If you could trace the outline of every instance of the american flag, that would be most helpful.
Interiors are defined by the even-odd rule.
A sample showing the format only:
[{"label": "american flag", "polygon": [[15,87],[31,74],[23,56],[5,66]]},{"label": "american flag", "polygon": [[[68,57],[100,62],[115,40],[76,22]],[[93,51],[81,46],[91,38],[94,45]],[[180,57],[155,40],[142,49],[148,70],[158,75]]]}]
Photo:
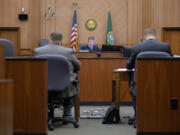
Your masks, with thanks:
[{"label": "american flag", "polygon": [[76,17],[76,10],[74,10],[73,20],[72,24],[72,28],[71,41],[71,48],[73,48],[74,52],[76,50],[78,42],[78,37],[77,30]]}]

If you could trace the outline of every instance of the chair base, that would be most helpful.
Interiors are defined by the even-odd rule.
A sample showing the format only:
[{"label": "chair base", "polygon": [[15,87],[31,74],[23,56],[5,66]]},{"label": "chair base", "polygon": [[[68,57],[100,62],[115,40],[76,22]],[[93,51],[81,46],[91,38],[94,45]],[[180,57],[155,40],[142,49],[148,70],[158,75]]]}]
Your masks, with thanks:
[{"label": "chair base", "polygon": [[136,117],[134,117],[130,118],[132,117],[128,118],[128,125],[133,125],[134,128],[136,128]]},{"label": "chair base", "polygon": [[74,127],[75,128],[79,128],[79,124],[72,119],[73,120],[70,119],[58,117],[52,118],[52,117],[48,119],[48,129],[51,131],[55,130],[54,129],[54,123],[56,122],[60,122],[61,121],[64,125],[67,124],[72,123]]}]

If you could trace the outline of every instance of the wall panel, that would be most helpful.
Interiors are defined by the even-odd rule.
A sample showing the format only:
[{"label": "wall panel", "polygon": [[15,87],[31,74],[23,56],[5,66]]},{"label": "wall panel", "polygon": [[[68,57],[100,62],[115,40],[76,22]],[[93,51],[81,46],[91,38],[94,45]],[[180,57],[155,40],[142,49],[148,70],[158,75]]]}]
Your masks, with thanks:
[{"label": "wall panel", "polygon": [[128,44],[135,44],[139,42],[140,42],[140,40],[142,36],[142,1],[144,0],[128,0],[128,11],[127,9],[128,15],[128,22],[127,20],[128,25],[127,30],[128,28],[128,36],[127,34],[128,40]]},{"label": "wall panel", "polygon": [[[179,14],[180,10],[180,0],[114,0],[87,0],[79,1],[81,0],[76,0],[80,6],[77,10],[77,20],[79,35],[79,43],[86,43],[88,36],[95,36],[95,43],[101,44],[105,43],[107,22],[107,15],[108,7],[111,7],[111,12],[115,44],[119,44],[132,45],[139,42],[142,35],[143,30],[148,27],[155,27],[158,31],[158,37],[160,41],[161,37],[161,27],[180,27],[180,18]],[[54,31],[61,31],[64,35],[63,43],[67,45],[70,43],[70,38],[73,13],[73,5],[72,7],[73,0],[19,0],[0,0],[0,27],[20,27],[20,49],[33,49],[38,46],[41,38],[49,38],[49,34]],[[96,30],[92,32],[86,31],[85,25],[86,19],[93,18],[97,21],[98,25]],[[21,12],[21,8],[25,8],[25,13],[29,14],[29,21],[19,21],[17,16]],[[54,19],[50,17],[53,11],[56,15]],[[49,7],[53,8],[51,14],[48,9]],[[45,18],[45,13],[47,13],[49,17]]]},{"label": "wall panel", "polygon": [[[40,1],[28,0],[0,0],[0,26],[1,28],[6,27],[16,27],[20,29],[20,36],[18,40],[17,38],[19,44],[19,48],[17,49],[30,49],[30,50],[34,48],[34,46],[37,47],[37,43],[39,43],[40,35],[40,17],[39,19],[40,11]],[[20,14],[23,7],[28,15],[28,20],[26,21],[20,21],[18,18],[18,14]],[[20,50],[19,52],[21,53]]]},{"label": "wall panel", "polygon": [[[138,42],[142,34],[141,31],[142,31],[141,24],[142,23],[141,19],[142,17],[141,12],[142,0],[138,0],[134,1],[130,0],[112,0],[114,1],[106,0],[98,0],[100,1],[93,0],[87,1],[89,0],[84,0],[82,1],[78,1],[77,18],[78,29],[79,39],[79,43],[87,43],[88,36],[94,36],[96,44],[104,44],[106,39],[107,22],[108,8],[110,8],[111,12],[112,24],[114,36],[115,44],[130,44]],[[47,9],[50,5],[54,11],[55,9],[56,16],[53,20],[49,17],[46,19],[42,19],[41,22],[43,28],[47,29],[42,31],[46,33],[41,33],[41,38],[49,38],[49,35],[52,30],[56,31],[60,31],[64,34],[63,44],[70,44],[70,38],[72,25],[73,11],[73,5],[72,7],[73,0],[65,1],[67,0],[51,0],[53,1],[46,0],[46,3],[43,2],[43,5],[47,7],[44,8]],[[97,22],[97,26],[96,30],[92,31],[88,31],[85,27],[85,22],[90,18],[94,18]],[[42,12],[48,13],[47,10],[42,10]],[[130,36],[130,38],[127,37]],[[41,13],[44,14],[46,13]]]},{"label": "wall panel", "polygon": [[179,9],[180,3],[180,1],[178,0],[152,0],[152,9],[153,15],[151,17],[153,21],[152,24],[152,26],[158,30],[158,34],[159,36],[158,35],[159,40],[161,40],[161,36],[162,32],[161,34],[162,30],[161,32],[162,27],[180,27],[180,17],[179,12],[180,14],[180,7]]}]

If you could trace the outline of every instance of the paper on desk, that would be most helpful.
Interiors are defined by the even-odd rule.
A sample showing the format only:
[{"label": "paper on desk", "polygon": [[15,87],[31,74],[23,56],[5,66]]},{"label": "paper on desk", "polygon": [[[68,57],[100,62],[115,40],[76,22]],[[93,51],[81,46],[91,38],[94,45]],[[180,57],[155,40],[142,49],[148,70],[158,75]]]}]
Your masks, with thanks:
[{"label": "paper on desk", "polygon": [[180,55],[173,55],[173,57],[178,57],[179,59]]},{"label": "paper on desk", "polygon": [[[116,72],[120,72],[121,70],[121,72],[132,71],[126,68],[118,68],[113,70]],[[134,71],[134,69],[131,70]]]}]

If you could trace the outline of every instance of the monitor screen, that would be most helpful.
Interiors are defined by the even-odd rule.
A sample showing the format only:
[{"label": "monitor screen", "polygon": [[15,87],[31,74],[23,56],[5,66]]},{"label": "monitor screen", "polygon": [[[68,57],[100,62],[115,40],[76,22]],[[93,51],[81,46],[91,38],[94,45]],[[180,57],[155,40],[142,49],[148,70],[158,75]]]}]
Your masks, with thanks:
[{"label": "monitor screen", "polygon": [[108,51],[115,52],[113,51],[120,52],[122,51],[122,46],[112,45],[102,45],[101,51]]},{"label": "monitor screen", "polygon": [[132,52],[132,47],[130,46],[123,46],[122,50],[123,56],[124,57],[130,57]]},{"label": "monitor screen", "polygon": [[47,39],[41,39],[40,42],[40,46],[44,46],[48,44],[49,42],[49,40]]}]

